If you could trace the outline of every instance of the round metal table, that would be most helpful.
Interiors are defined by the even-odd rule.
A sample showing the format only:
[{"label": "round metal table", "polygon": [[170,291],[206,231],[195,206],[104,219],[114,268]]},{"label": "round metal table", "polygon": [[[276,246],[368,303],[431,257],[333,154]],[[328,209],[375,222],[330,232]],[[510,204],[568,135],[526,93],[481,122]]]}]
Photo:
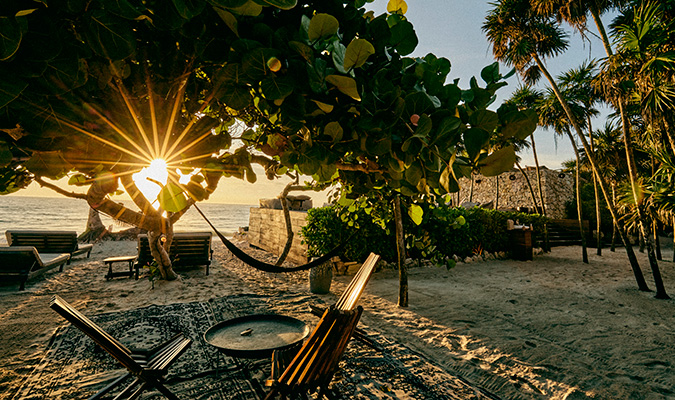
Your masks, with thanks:
[{"label": "round metal table", "polygon": [[284,350],[297,345],[309,335],[309,327],[302,321],[288,316],[256,314],[247,316],[239,317],[220,322],[209,328],[204,334],[205,341],[227,355],[239,358],[266,358],[271,357],[274,350]]}]

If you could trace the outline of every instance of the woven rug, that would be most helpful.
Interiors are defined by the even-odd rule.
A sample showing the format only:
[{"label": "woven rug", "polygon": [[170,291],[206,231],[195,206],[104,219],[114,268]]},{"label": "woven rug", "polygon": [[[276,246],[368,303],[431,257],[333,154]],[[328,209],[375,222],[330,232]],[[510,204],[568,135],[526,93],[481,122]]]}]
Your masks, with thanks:
[{"label": "woven rug", "polygon": [[[252,295],[240,295],[215,299],[205,302],[182,303],[163,306],[150,306],[128,311],[102,314],[89,317],[98,325],[131,349],[148,349],[180,331],[193,340],[193,344],[170,368],[165,385],[180,398],[197,400],[218,399],[250,400],[265,397],[262,383],[270,374],[270,360],[236,360],[223,354],[203,340],[203,332],[217,322],[243,315],[270,313],[266,297]],[[408,348],[372,330],[367,330],[368,337],[378,343],[381,350],[376,350],[353,339],[344,356],[332,385],[346,399],[497,399],[495,397],[442,370]],[[64,326],[53,335],[44,358],[26,380],[13,399],[78,399],[85,398],[96,392],[126,371],[115,360],[74,327]],[[140,399],[163,399],[158,392],[146,391]],[[114,397],[117,388],[108,398]]]}]

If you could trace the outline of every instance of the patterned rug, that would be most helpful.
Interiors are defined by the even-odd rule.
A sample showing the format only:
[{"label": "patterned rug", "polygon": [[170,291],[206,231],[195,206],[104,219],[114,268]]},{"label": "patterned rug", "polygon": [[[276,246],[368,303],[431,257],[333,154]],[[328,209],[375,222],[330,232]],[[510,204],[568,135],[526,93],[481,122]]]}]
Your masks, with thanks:
[{"label": "patterned rug", "polygon": [[[170,367],[166,384],[179,398],[199,400],[216,399],[250,400],[264,397],[265,390],[261,384],[270,374],[270,360],[236,360],[223,354],[204,341],[203,332],[217,322],[243,315],[270,313],[265,297],[253,295],[240,295],[215,299],[205,302],[182,303],[163,306],[151,306],[128,311],[103,314],[91,317],[94,322],[131,349],[147,349],[181,331],[193,340],[192,346]],[[332,385],[346,399],[496,399],[498,398],[442,370],[408,348],[368,329],[368,337],[379,345],[380,351],[355,340],[351,340]],[[23,384],[13,399],[78,399],[85,398],[96,392],[126,371],[115,360],[74,327],[65,326],[57,330],[51,340],[44,358]],[[140,399],[164,399],[158,392],[146,391]],[[117,388],[109,398],[113,398]]]}]

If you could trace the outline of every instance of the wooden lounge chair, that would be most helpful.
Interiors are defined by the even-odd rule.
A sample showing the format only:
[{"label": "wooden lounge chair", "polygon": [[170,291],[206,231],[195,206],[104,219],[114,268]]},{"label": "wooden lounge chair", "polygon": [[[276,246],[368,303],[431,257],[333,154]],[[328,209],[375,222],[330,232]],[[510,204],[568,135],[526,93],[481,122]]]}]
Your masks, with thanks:
[{"label": "wooden lounge chair", "polygon": [[55,254],[42,254],[37,251],[35,247],[29,246],[13,246],[11,247],[0,247],[0,275],[5,276],[15,276],[19,278],[20,282],[19,290],[24,290],[27,280],[38,276],[49,270],[58,266],[60,267],[59,271],[63,271],[63,265],[67,263],[70,257],[69,253]]},{"label": "wooden lounge chair", "polygon": [[314,330],[292,360],[277,379],[275,375],[275,369],[279,367],[277,359],[283,360],[286,356],[278,351],[273,355],[272,380],[267,384],[273,386],[265,399],[270,400],[276,398],[278,394],[283,398],[289,397],[294,398],[310,392],[318,391],[320,400],[324,396],[331,398],[338,398],[328,387],[337,369],[341,357],[354,331],[363,311],[362,307],[356,305],[380,257],[372,252],[336,303],[325,311]]},{"label": "wooden lounge chair", "polygon": [[97,399],[112,390],[130,376],[134,377],[133,382],[117,395],[114,399],[136,399],[144,390],[154,387],[166,397],[172,400],[179,400],[163,383],[169,367],[193,342],[180,334],[173,337],[164,343],[147,352],[139,353],[133,353],[129,350],[116,339],[107,333],[57,295],[55,295],[50,302],[50,307],[92,339],[96,343],[125,367],[129,371],[88,399]]},{"label": "wooden lounge chair", "polygon": [[77,238],[77,233],[74,231],[52,231],[30,230],[7,230],[5,233],[9,246],[32,246],[36,248],[39,253],[69,253],[71,256],[67,263],[70,264],[70,261],[74,256],[86,253],[88,259],[93,248],[93,244],[79,244]]},{"label": "wooden lounge chair", "polygon": [[[212,236],[212,232],[175,232],[169,254],[170,258],[174,267],[189,266],[199,266],[204,265],[206,268],[206,275],[209,275],[209,268],[211,261],[213,251],[211,247]],[[149,247],[148,236],[144,234],[138,235],[138,256],[135,265],[137,278],[139,273],[140,268],[153,262],[153,258]]]}]

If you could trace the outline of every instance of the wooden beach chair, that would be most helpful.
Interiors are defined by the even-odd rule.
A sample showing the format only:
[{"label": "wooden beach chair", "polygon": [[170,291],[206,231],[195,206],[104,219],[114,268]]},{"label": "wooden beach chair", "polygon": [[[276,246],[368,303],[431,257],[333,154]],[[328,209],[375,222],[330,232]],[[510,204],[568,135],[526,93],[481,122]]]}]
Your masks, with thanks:
[{"label": "wooden beach chair", "polygon": [[[209,276],[209,268],[212,258],[212,232],[175,232],[169,253],[169,255],[174,267],[191,266],[199,266],[204,265],[206,268],[205,274]],[[145,233],[138,236],[138,254],[135,265],[137,278],[141,267],[150,264],[154,260],[150,251],[148,237]]]},{"label": "wooden beach chair", "polygon": [[18,277],[20,281],[20,285],[19,290],[25,290],[25,284],[28,280],[36,277],[56,267],[60,267],[59,271],[63,271],[63,265],[67,263],[70,257],[70,253],[52,254],[42,254],[37,251],[35,247],[29,246],[14,246],[10,247],[0,247],[0,275]]},{"label": "wooden beach chair", "polygon": [[336,303],[325,311],[314,330],[289,364],[283,370],[278,378],[274,377],[286,356],[283,352],[277,352],[273,355],[272,378],[267,384],[273,387],[264,400],[271,400],[278,396],[294,398],[309,392],[318,391],[318,400],[325,396],[332,399],[338,398],[328,387],[336,371],[341,357],[356,328],[358,322],[363,311],[362,307],[357,304],[369,279],[380,257],[372,252]]},{"label": "wooden beach chair", "polygon": [[88,259],[93,248],[93,244],[79,244],[77,238],[77,233],[73,231],[19,230],[7,230],[5,233],[9,246],[33,246],[41,253],[70,253],[70,258],[67,263],[70,264],[70,260],[75,256],[86,253]]},{"label": "wooden beach chair", "polygon": [[175,336],[147,352],[133,353],[129,350],[116,339],[103,330],[56,294],[49,303],[51,308],[84,333],[125,367],[129,371],[88,399],[92,400],[99,398],[121,384],[127,377],[134,376],[133,382],[117,395],[114,399],[135,399],[145,390],[154,387],[166,397],[172,400],[179,400],[163,383],[169,367],[193,342],[181,334]]}]

